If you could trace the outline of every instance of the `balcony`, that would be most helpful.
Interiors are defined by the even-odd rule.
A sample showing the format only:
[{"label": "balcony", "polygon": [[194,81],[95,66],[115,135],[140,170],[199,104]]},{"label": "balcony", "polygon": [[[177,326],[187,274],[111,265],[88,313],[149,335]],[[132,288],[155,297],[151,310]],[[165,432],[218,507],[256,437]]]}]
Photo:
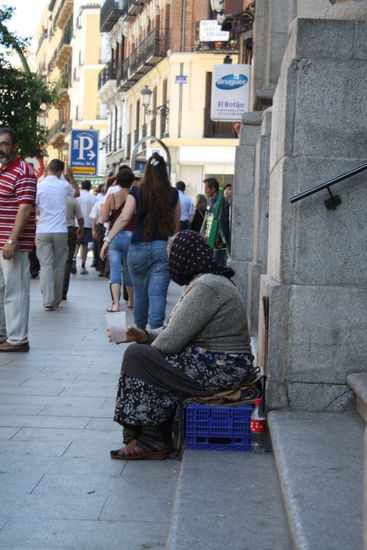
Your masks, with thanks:
[{"label": "balcony", "polygon": [[[66,123],[63,121],[55,122],[48,132],[48,145],[52,145],[54,148],[58,148],[62,146],[65,141],[66,127]],[[71,129],[71,123],[70,126]]]},{"label": "balcony", "polygon": [[98,79],[98,89],[100,90],[108,80],[116,80],[116,69],[112,64],[111,62],[108,62],[99,74]]},{"label": "balcony", "polygon": [[134,20],[137,14],[141,12],[146,2],[142,0],[129,0],[128,2],[128,6],[126,11],[124,14],[123,20],[129,22]]},{"label": "balcony", "polygon": [[62,1],[59,8],[55,18],[55,22],[56,26],[62,29],[64,29],[69,19],[73,12],[74,1],[72,0],[62,0]]},{"label": "balcony", "polygon": [[209,41],[211,42],[206,42],[196,41],[194,45],[194,51],[196,52],[217,53],[224,54],[222,53],[237,54],[239,49],[238,41],[231,40],[229,41],[215,42]]},{"label": "balcony", "polygon": [[122,67],[118,70],[120,89],[125,91],[132,87],[138,80],[148,72],[166,56],[169,45],[169,30],[161,30],[153,30],[139,45],[123,63]]},{"label": "balcony", "polygon": [[61,41],[58,47],[56,56],[55,61],[56,66],[61,70],[64,68],[67,62],[71,58],[72,52],[71,40],[72,38],[72,20],[70,17],[66,27]]},{"label": "balcony", "polygon": [[59,89],[57,97],[54,103],[54,105],[57,109],[61,110],[67,103],[70,103],[70,97],[68,93],[68,91],[66,87]]},{"label": "balcony", "polygon": [[107,32],[111,31],[113,27],[121,16],[127,12],[127,0],[117,0],[119,1],[111,0],[106,0],[101,8],[100,17],[100,32]]}]

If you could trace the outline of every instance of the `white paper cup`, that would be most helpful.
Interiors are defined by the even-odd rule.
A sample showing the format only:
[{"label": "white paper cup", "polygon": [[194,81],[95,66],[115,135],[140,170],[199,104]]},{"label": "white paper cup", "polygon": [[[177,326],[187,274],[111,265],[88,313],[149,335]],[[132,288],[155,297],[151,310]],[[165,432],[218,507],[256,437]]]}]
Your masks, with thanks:
[{"label": "white paper cup", "polygon": [[106,324],[110,334],[111,338],[114,343],[120,343],[126,340],[126,313],[123,311],[117,312],[109,313],[105,314]]}]

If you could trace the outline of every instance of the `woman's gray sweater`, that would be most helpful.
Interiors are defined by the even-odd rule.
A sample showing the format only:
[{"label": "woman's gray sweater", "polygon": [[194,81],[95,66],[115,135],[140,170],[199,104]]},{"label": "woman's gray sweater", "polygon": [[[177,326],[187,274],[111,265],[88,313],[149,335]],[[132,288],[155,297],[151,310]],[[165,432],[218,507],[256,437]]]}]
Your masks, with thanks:
[{"label": "woman's gray sweater", "polygon": [[182,294],[163,327],[148,331],[149,341],[162,352],[167,353],[181,352],[186,346],[199,347],[212,351],[221,351],[231,353],[251,352],[251,349],[245,305],[238,290],[232,282],[225,276],[210,274],[197,275],[184,289]]}]

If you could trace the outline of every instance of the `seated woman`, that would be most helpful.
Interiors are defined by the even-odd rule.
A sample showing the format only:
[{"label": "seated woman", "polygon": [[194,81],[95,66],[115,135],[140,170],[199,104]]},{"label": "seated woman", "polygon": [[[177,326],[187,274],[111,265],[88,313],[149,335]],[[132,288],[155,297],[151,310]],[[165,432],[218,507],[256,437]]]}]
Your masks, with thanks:
[{"label": "seated woman", "polygon": [[222,391],[239,388],[248,381],[252,373],[252,357],[245,305],[239,292],[231,279],[234,274],[232,269],[220,266],[214,261],[212,250],[197,232],[186,230],[174,236],[169,256],[169,268],[171,277],[178,285],[187,285],[163,328],[147,331],[132,327],[126,329],[126,342],[133,341],[137,342],[126,349],[123,360],[116,403],[114,420],[123,426],[135,430],[137,438],[121,449],[110,451],[111,458],[123,460],[164,459],[171,450],[170,432],[173,415],[178,401],[186,397],[207,396]]}]

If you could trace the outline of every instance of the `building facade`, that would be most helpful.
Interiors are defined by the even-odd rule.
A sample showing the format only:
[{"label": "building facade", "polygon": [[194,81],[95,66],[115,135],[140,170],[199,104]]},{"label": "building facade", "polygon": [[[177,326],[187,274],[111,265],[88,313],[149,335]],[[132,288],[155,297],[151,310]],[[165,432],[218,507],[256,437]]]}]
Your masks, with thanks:
[{"label": "building facade", "polygon": [[[100,143],[105,138],[106,126],[106,116],[105,109],[97,96],[98,76],[103,64],[102,40],[99,30],[100,6],[98,2],[84,3],[79,0],[52,0],[44,10],[37,31],[38,46],[36,56],[37,72],[50,82],[56,84],[58,95],[55,104],[46,111],[46,125],[49,130],[47,153],[50,158],[59,158],[68,162],[70,158],[70,138],[72,129],[94,129],[100,131]],[[105,168],[103,153],[100,157],[98,169],[99,174],[104,174]]]},{"label": "building facade", "polygon": [[172,182],[182,179],[187,183],[187,192],[193,196],[202,190],[202,182],[205,177],[215,176],[222,184],[233,181],[235,150],[238,141],[233,122],[215,122],[210,119],[211,83],[213,65],[223,63],[226,56],[235,64],[238,60],[238,42],[230,32],[221,32],[223,41],[200,40],[200,21],[210,21],[216,25],[216,14],[211,10],[210,1],[183,0],[147,2],[105,0],[101,8],[100,31],[107,34],[110,45],[110,57],[100,75],[98,96],[108,109],[108,135],[105,143],[107,172],[114,172],[118,166],[126,163],[143,170],[147,157],[153,149],[159,149],[164,156],[169,155]]}]

